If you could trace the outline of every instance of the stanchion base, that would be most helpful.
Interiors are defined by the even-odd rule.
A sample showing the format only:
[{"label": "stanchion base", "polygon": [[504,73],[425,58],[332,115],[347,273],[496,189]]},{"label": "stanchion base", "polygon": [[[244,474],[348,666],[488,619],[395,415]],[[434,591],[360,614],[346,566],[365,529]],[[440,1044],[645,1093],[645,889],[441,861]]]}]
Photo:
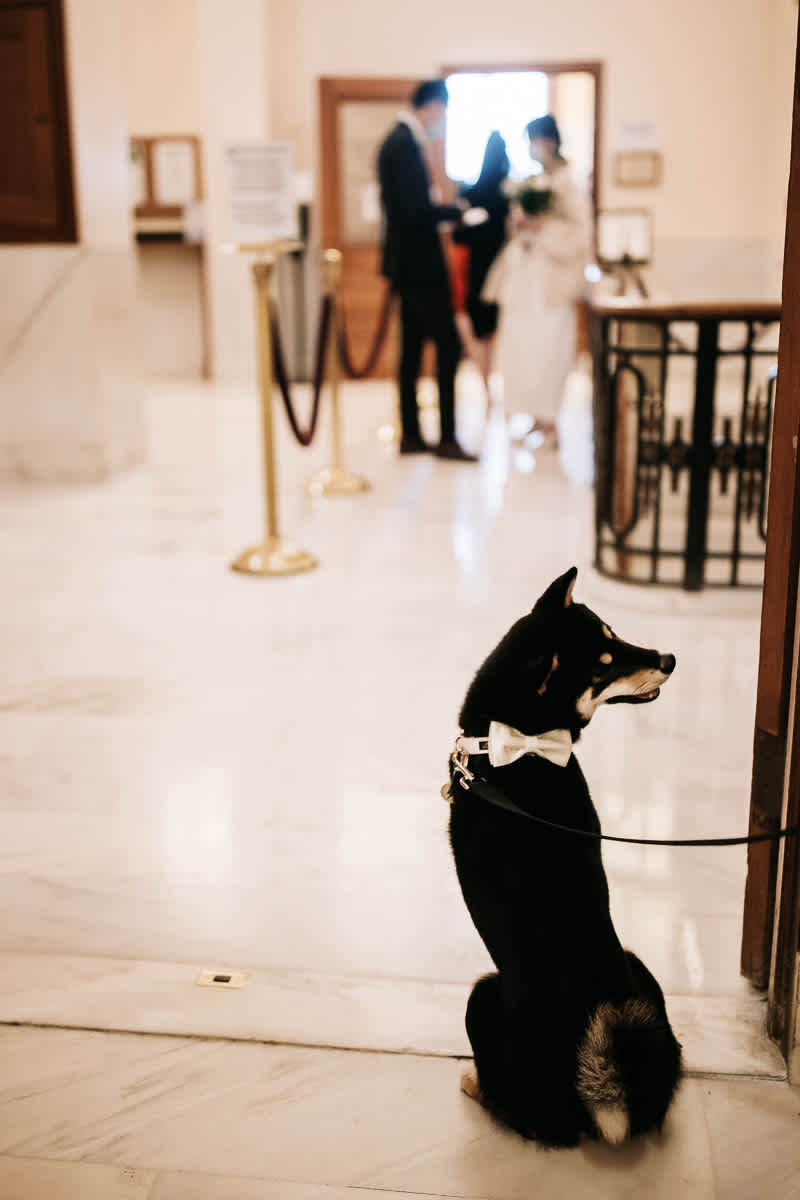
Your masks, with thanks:
[{"label": "stanchion base", "polygon": [[265,543],[245,550],[231,563],[231,570],[243,573],[262,576],[277,576],[294,574],[313,569],[318,566],[318,560],[310,554],[279,538],[273,538]]},{"label": "stanchion base", "polygon": [[311,478],[308,483],[308,491],[313,496],[354,495],[370,489],[371,485],[364,477],[352,474],[341,468],[329,467],[320,471]]}]

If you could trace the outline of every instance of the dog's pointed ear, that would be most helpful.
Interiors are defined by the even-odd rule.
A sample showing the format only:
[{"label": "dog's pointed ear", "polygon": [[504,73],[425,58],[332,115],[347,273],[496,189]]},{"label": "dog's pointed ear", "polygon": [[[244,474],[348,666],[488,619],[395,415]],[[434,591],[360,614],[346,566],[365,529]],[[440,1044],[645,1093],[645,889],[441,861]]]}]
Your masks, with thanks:
[{"label": "dog's pointed ear", "polygon": [[572,604],[573,590],[578,571],[576,567],[572,567],[549,586],[536,603],[533,611],[548,609],[552,611],[567,608]]}]

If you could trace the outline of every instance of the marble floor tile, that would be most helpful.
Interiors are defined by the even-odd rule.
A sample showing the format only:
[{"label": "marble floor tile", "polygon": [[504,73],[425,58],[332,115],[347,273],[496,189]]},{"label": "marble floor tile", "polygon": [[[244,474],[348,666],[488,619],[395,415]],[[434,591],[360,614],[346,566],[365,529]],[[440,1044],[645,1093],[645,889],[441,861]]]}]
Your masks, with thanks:
[{"label": "marble floor tile", "polygon": [[129,1167],[0,1156],[0,1200],[150,1200],[156,1172]]},{"label": "marble floor tile", "polygon": [[719,1200],[798,1200],[800,1196],[800,1089],[779,1084],[746,1082],[732,1079],[695,1081],[702,1100],[709,1133],[716,1194]]},{"label": "marble floor tile", "polygon": [[[577,594],[627,635],[676,653],[679,667],[656,706],[600,713],[577,749],[607,832],[693,837],[744,831],[748,802],[759,613],[759,594],[654,592],[604,580],[592,572],[592,492],[585,474],[567,468],[570,437],[585,457],[586,414],[562,431],[566,457],[510,451],[499,412],[493,417],[479,466],[402,458],[376,438],[376,428],[393,413],[393,390],[386,382],[344,387],[347,462],[372,478],[373,491],[348,501],[311,500],[301,485],[329,456],[326,427],[308,453],[298,450],[279,426],[282,531],[320,555],[319,571],[285,580],[242,579],[227,568],[234,555],[261,535],[257,396],[245,387],[160,382],[149,394],[151,465],[100,487],[2,487],[0,550],[6,567],[0,601],[0,779],[2,951],[189,964],[227,962],[246,968],[468,985],[489,961],[461,900],[446,840],[447,810],[438,797],[464,691],[481,657],[554,575],[573,563],[580,567]],[[737,995],[744,850],[650,850],[618,846],[606,853],[614,916],[624,941],[642,956],[671,995]],[[480,441],[483,401],[466,372],[459,381],[461,436],[471,445]]]},{"label": "marble floor tile", "polygon": [[449,1060],[231,1043],[56,1031],[0,1029],[0,1056],[4,1063],[0,1100],[0,1152],[28,1157],[61,1158],[155,1168],[345,1185],[364,1182],[408,1154],[426,1153],[443,1140],[463,1138],[481,1113],[464,1112],[458,1088],[460,1063]]},{"label": "marble floor tile", "polygon": [[170,1172],[160,1174],[148,1200],[419,1200],[419,1194],[391,1191],[309,1184],[253,1179],[231,1176],[218,1176]]},{"label": "marble floor tile", "polygon": [[[0,552],[6,565],[0,607],[4,669],[0,687],[0,993],[0,1020],[93,1020],[110,1026],[257,1037],[270,1027],[282,1037],[456,1052],[463,1044],[463,996],[488,961],[461,901],[447,843],[447,812],[438,795],[464,689],[481,658],[552,577],[574,563],[580,567],[577,594],[624,635],[676,654],[679,666],[656,706],[601,712],[577,751],[607,833],[697,838],[744,831],[747,816],[760,604],[757,592],[686,593],[625,587],[594,574],[586,389],[575,388],[561,435],[563,455],[512,449],[495,413],[478,467],[400,458],[375,435],[394,410],[393,389],[382,382],[344,387],[347,462],[374,482],[370,494],[342,502],[311,500],[301,485],[328,457],[327,427],[306,454],[278,432],[282,530],[321,557],[319,571],[288,580],[244,580],[227,570],[233,556],[261,535],[258,406],[251,388],[158,382],[149,395],[151,465],[101,487],[0,487]],[[344,1200],[419,1193],[485,1200],[710,1197],[793,1200],[796,1190],[796,1093],[781,1083],[689,1079],[662,1134],[613,1153],[594,1145],[552,1155],[499,1129],[457,1089],[461,1064],[449,1059],[191,1039],[0,1027],[0,1200],[87,1199],[153,1200]],[[745,851],[607,847],[605,858],[619,935],[658,974],[693,1068],[780,1074],[781,1063],[760,1033],[759,1006],[737,975]],[[193,988],[197,967],[223,965],[251,971],[253,987],[236,995]],[[477,446],[483,402],[466,372],[459,381],[461,437]]]},{"label": "marble floor tile", "polygon": [[713,1180],[701,1104],[694,1081],[688,1081],[677,1096],[661,1134],[645,1137],[620,1149],[588,1142],[575,1149],[555,1151],[539,1148],[501,1129],[485,1128],[466,1143],[443,1144],[426,1153],[368,1178],[367,1182],[427,1194],[470,1197],[476,1194],[496,1200],[528,1200],[532,1196],[547,1196],[548,1200],[637,1200],[644,1195],[657,1200],[714,1197]]},{"label": "marble floor tile", "polygon": [[445,1059],[71,1031],[7,1028],[0,1032],[0,1200],[147,1200],[349,1200],[426,1195],[488,1200],[526,1200],[534,1194],[548,1200],[698,1197],[720,1200],[794,1200],[800,1193],[800,1092],[784,1083],[736,1079],[688,1079],[683,1083],[660,1136],[647,1136],[616,1150],[590,1142],[570,1151],[545,1151],[501,1128],[457,1089],[461,1064]]},{"label": "marble floor tile", "polygon": [[0,1055],[4,1063],[0,1097],[0,1152],[26,1157],[123,1165],[167,1172],[189,1172],[393,1192],[519,1200],[534,1192],[552,1197],[634,1197],[713,1197],[708,1139],[697,1080],[686,1080],[660,1137],[646,1137],[617,1152],[591,1143],[572,1151],[547,1152],[501,1128],[459,1090],[460,1063],[442,1059],[46,1030],[0,1030]]}]

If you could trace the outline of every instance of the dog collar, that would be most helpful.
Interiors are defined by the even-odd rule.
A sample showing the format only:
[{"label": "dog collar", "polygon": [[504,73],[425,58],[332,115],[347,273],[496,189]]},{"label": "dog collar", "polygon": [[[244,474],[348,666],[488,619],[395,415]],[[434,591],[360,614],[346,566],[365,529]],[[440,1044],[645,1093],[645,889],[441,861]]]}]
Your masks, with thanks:
[{"label": "dog collar", "polygon": [[572,753],[572,737],[567,729],[557,729],[534,735],[527,735],[501,722],[491,721],[487,737],[466,737],[462,734],[456,739],[454,755],[458,757],[474,755],[487,755],[492,766],[498,767],[510,764],[526,755],[537,755],[562,767],[566,766]]}]

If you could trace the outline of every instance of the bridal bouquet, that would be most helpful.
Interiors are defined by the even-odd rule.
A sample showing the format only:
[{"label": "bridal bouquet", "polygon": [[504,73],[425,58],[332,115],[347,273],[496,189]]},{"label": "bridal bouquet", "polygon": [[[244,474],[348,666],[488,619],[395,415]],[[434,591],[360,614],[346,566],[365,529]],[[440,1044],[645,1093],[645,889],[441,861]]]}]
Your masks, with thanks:
[{"label": "bridal bouquet", "polygon": [[512,204],[518,205],[527,216],[538,216],[548,212],[552,207],[554,199],[554,192],[550,176],[545,173],[540,173],[510,186],[507,190],[507,194]]}]

